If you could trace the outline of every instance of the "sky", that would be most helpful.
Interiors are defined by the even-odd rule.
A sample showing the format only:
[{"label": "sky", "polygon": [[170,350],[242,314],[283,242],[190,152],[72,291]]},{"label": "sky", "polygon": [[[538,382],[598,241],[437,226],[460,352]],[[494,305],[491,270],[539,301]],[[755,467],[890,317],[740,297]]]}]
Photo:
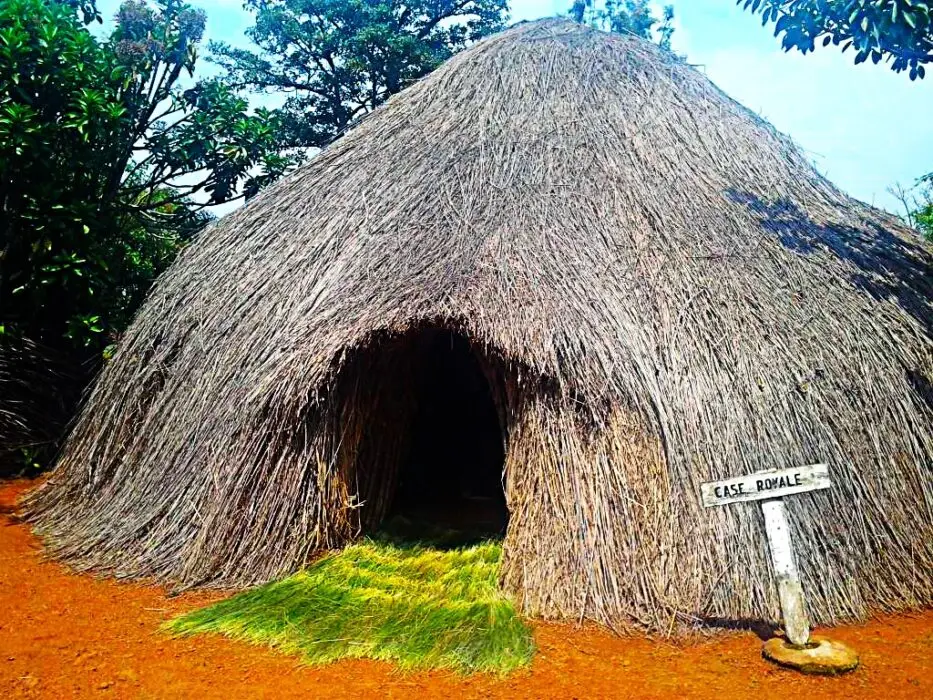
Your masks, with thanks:
[{"label": "sky", "polygon": [[[785,53],[769,27],[762,27],[759,19],[737,6],[734,0],[669,0],[675,11],[673,48],[733,98],[755,111],[795,141],[820,171],[849,194],[864,201],[902,214],[899,203],[887,190],[896,183],[908,186],[933,169],[933,132],[927,127],[933,115],[933,78],[912,83],[905,73],[895,74],[883,64],[852,65],[852,53],[842,54],[837,47],[819,48],[814,54]],[[242,8],[242,0],[187,0],[207,11],[207,38],[249,47],[244,31],[251,25],[251,15]],[[564,14],[573,0],[510,0],[512,21],[517,21]],[[119,0],[97,0],[107,27],[119,4]]]}]

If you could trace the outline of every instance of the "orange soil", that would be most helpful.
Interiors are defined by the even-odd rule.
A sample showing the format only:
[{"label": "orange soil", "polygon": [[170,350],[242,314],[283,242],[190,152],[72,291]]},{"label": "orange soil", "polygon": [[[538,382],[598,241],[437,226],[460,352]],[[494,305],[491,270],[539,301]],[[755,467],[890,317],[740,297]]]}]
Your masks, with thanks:
[{"label": "orange soil", "polygon": [[159,630],[159,624],[169,617],[218,597],[200,592],[169,599],[159,587],[120,583],[70,573],[57,563],[45,561],[36,537],[9,516],[16,498],[33,482],[0,482],[0,698],[112,696],[139,698],[371,698],[602,698],[791,698],[933,698],[933,611],[891,617],[832,630],[832,636],[854,646],[861,654],[862,666],[850,676],[838,678],[805,677],[772,666],[760,658],[761,641],[751,633],[728,633],[708,640],[681,645],[641,638],[619,638],[597,629],[535,623],[539,651],[531,668],[502,679],[489,676],[460,677],[446,672],[402,673],[381,662],[345,661],[322,667],[302,667],[296,659],[219,637],[171,638]]}]

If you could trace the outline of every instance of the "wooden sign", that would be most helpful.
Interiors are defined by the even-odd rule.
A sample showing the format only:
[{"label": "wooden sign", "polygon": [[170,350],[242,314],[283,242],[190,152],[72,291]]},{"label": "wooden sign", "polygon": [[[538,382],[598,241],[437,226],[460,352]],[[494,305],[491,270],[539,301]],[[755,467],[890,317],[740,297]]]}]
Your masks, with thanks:
[{"label": "wooden sign", "polygon": [[750,475],[701,484],[702,503],[706,507],[720,506],[738,502],[762,500],[762,507],[772,564],[777,584],[786,636],[791,644],[801,646],[806,645],[810,637],[810,627],[802,588],[795,560],[786,511],[782,497],[831,487],[828,465],[820,463],[789,469],[758,472]]},{"label": "wooden sign", "polygon": [[776,498],[831,487],[828,464],[813,464],[795,468],[760,472],[745,476],[701,484],[702,503],[706,507],[720,506],[738,502]]}]

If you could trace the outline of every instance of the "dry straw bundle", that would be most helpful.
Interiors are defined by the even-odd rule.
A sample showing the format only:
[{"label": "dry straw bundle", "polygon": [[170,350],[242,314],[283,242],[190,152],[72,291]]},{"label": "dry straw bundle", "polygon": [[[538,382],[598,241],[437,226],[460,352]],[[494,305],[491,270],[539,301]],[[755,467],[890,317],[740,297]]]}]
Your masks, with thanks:
[{"label": "dry straw bundle", "polygon": [[502,584],[527,613],[667,631],[719,619],[775,619],[779,612],[759,509],[752,503],[704,512],[698,498],[701,481],[819,461],[830,463],[836,487],[794,498],[788,504],[812,615],[819,624],[933,601],[933,332],[931,254],[893,219],[842,194],[816,173],[791,143],[688,66],[640,39],[607,35],[563,20],[523,24],[466,51],[394,99],[310,163],[207,231],[162,278],[91,395],[50,482],[28,501],[28,512],[54,553],[78,568],[127,577],[152,577],[178,585],[247,585],[295,571],[324,549],[343,545],[386,511],[412,410],[408,392],[421,328],[449,328],[469,338],[495,397],[506,447],[504,480],[511,519],[504,546]]},{"label": "dry straw bundle", "polygon": [[75,387],[78,383],[74,370],[59,355],[49,348],[27,340],[16,340],[0,333],[0,477],[31,467],[32,458],[44,451],[52,455],[62,435],[77,394]]}]

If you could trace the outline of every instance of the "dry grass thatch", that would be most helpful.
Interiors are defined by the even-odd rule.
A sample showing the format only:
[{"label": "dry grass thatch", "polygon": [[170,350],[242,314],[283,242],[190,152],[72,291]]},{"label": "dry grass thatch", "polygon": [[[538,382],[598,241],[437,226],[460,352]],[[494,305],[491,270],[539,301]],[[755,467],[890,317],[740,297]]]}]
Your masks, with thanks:
[{"label": "dry grass thatch", "polygon": [[63,436],[69,415],[73,412],[79,383],[74,368],[53,350],[29,340],[14,338],[0,334],[0,477],[29,468],[33,460],[42,457],[51,458],[58,443]]},{"label": "dry grass thatch", "polygon": [[759,508],[751,503],[704,511],[698,485],[705,480],[820,461],[830,462],[836,486],[787,501],[812,615],[820,624],[933,601],[933,332],[931,255],[891,218],[840,193],[815,172],[793,144],[690,68],[650,44],[552,20],[520,25],[465,52],[398,96],[312,162],[203,234],[164,275],[95,388],[49,484],[30,499],[27,510],[54,553],[81,569],[190,585],[247,585],[295,571],[323,549],[345,544],[385,510],[404,443],[419,328],[447,327],[469,338],[495,395],[507,449],[504,477],[511,519],[504,546],[503,587],[531,614],[667,630],[706,620],[775,619],[779,613]]}]

